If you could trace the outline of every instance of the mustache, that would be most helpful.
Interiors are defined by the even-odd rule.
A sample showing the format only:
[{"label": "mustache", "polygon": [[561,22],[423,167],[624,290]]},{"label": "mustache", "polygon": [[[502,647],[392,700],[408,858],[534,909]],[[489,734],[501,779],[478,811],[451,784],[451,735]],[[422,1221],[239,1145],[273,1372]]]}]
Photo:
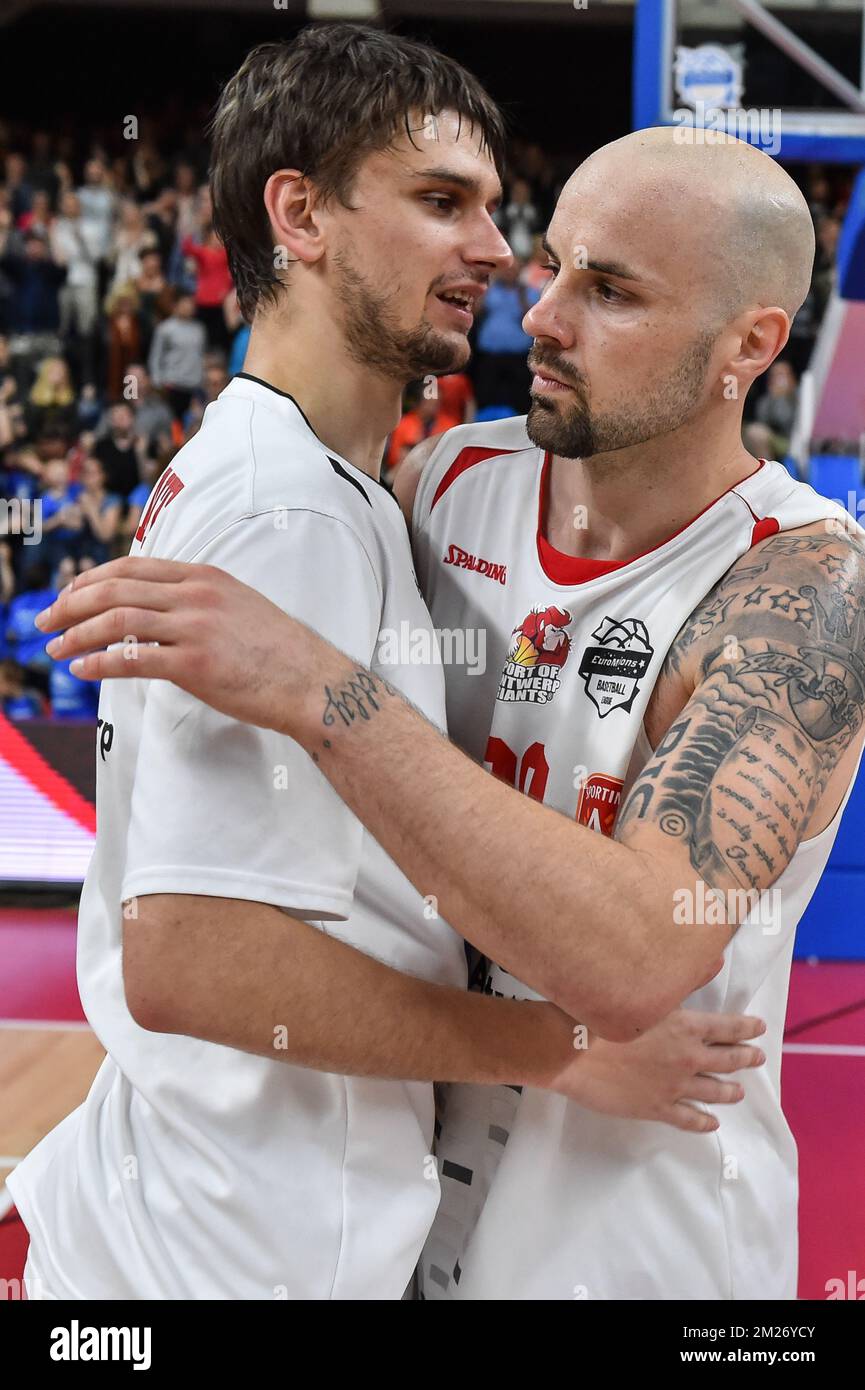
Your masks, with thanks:
[{"label": "mustache", "polygon": [[527,364],[531,371],[542,371],[545,367],[568,384],[578,387],[582,387],[586,384],[584,378],[571,367],[563,358],[556,354],[545,353],[533,350],[529,353]]}]

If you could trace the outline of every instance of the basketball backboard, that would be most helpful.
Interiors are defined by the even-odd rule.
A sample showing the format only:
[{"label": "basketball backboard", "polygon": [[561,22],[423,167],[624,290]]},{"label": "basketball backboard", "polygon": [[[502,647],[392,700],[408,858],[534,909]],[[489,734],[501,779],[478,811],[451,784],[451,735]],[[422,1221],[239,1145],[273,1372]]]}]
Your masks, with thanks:
[{"label": "basketball backboard", "polygon": [[[822,16],[837,10],[844,20],[844,33],[855,33],[855,79],[843,73],[781,18],[784,9],[769,9],[757,0],[636,0],[633,105],[635,129],[664,124],[708,131],[724,130],[761,147],[782,160],[865,164],[865,41],[861,24],[864,0],[832,0],[819,6]],[[799,95],[804,86],[812,105],[785,105],[783,97],[792,91]]]}]

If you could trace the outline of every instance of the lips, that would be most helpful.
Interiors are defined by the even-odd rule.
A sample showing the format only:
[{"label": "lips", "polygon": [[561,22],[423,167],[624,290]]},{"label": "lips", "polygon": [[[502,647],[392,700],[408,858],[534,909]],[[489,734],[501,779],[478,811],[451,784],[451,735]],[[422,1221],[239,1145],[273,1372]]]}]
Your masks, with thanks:
[{"label": "lips", "polygon": [[474,306],[474,299],[469,293],[462,291],[441,292],[437,297],[450,304],[467,312],[473,312]]},{"label": "lips", "polygon": [[536,362],[529,361],[528,365],[530,369],[536,376],[544,378],[561,386],[568,387],[572,387],[574,384],[558,377],[544,365]]}]

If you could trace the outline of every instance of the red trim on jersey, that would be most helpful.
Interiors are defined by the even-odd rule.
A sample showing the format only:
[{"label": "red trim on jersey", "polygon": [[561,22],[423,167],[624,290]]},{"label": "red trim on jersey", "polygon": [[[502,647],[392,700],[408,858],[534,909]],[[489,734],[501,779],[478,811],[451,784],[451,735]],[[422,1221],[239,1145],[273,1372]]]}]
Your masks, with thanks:
[{"label": "red trim on jersey", "polygon": [[764,539],[780,531],[780,525],[777,519],[773,517],[767,517],[760,520],[756,521],[752,531],[750,546],[752,547]]},{"label": "red trim on jersey", "polygon": [[442,477],[434,495],[430,508],[430,513],[443,495],[456,479],[461,474],[475,464],[491,457],[506,455],[521,451],[512,449],[501,449],[472,446],[461,450]]},{"label": "red trim on jersey", "polygon": [[[757,468],[719,495],[688,522],[658,544],[639,554],[622,560],[602,560],[570,555],[555,549],[543,534],[543,523],[547,500],[552,453],[546,451],[540,479],[537,536],[538,555],[542,569],[549,579],[560,585],[576,586],[623,567],[654,552],[683,532],[726,495],[761,470],[766,461],[760,458]],[[768,528],[771,522],[771,529],[764,529],[757,538],[762,539],[780,529],[778,522],[774,518],[758,519],[749,506],[756,523],[754,533],[761,527]]]},{"label": "red trim on jersey", "polygon": [[96,831],[96,808],[89,802],[46,761],[36,749],[4,716],[0,715],[0,757],[69,818],[91,833]]}]

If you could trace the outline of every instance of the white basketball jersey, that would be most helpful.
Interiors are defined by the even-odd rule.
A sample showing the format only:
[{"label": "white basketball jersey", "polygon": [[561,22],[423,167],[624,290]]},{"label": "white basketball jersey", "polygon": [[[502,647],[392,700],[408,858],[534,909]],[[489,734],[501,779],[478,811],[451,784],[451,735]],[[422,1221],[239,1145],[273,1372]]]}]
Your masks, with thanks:
[{"label": "white basketball jersey", "polygon": [[[721,1126],[711,1137],[687,1134],[659,1124],[606,1117],[553,1094],[529,1088],[450,1085],[445,1091],[438,1148],[443,1197],[422,1261],[423,1297],[463,1299],[771,1299],[795,1297],[797,1276],[797,1155],[780,1103],[781,1048],[795,927],[823,871],[840,819],[840,811],[828,829],[802,844],[779,879],[729,945],[721,974],[686,1002],[692,1008],[761,1015],[767,1022],[766,1066],[743,1077],[747,1097],[740,1105],[715,1109]],[[845,512],[767,461],[659,547],[621,564],[561,556],[540,534],[539,521],[550,460],[528,440],[523,418],[451,429],[436,448],[421,480],[414,511],[414,550],[421,584],[437,630],[478,629],[486,643],[484,671],[453,665],[446,672],[449,734],[473,756],[524,792],[601,833],[612,834],[620,801],[652,754],[643,729],[643,715],[670,645],[697,604],[740,556],[763,537],[833,516],[851,523]],[[539,997],[499,967],[490,966],[484,987],[514,997]],[[535,898],[558,869],[555,863],[525,861],[526,899]]]}]

